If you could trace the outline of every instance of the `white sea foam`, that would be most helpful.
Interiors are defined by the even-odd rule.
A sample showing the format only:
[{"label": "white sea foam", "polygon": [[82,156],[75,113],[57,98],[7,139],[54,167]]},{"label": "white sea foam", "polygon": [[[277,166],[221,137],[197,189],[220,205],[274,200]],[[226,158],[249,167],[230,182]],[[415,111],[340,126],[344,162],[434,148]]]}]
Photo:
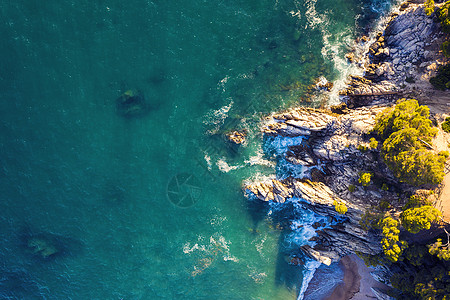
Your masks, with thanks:
[{"label": "white sea foam", "polygon": [[304,296],[304,294],[307,288],[309,283],[314,276],[315,270],[319,267],[321,263],[317,261],[313,260],[310,260],[306,261],[303,267],[304,267],[303,274],[303,280],[302,282],[300,291],[297,300],[303,300]]},{"label": "white sea foam", "polygon": [[212,128],[207,131],[207,133],[212,135],[217,133],[227,117],[228,117],[228,114],[234,103],[230,98],[230,101],[228,105],[223,106],[217,110],[213,110],[206,114],[203,123],[204,124],[210,127]]},{"label": "white sea foam", "polygon": [[271,182],[271,180],[276,178],[276,175],[274,174],[264,174],[259,172],[255,172],[251,177],[244,180],[243,183],[244,187],[246,185],[250,185],[256,182],[267,183]]},{"label": "white sea foam", "polygon": [[251,166],[256,165],[262,165],[271,167],[275,167],[275,162],[266,159],[265,160],[263,151],[261,148],[257,150],[255,155],[249,157],[249,159],[245,160],[244,163]]},{"label": "white sea foam", "polygon": [[204,158],[207,164],[207,167],[210,172],[212,168],[211,157],[212,156],[210,156],[205,152]]},{"label": "white sea foam", "polygon": [[315,7],[317,0],[309,0],[311,1],[306,1],[306,5],[307,9],[305,14],[307,18],[307,24],[310,28],[315,29],[319,24],[323,24],[328,19],[324,18],[321,18],[324,16],[320,16],[317,12]]},{"label": "white sea foam", "polygon": [[191,248],[191,246],[189,242],[183,245],[183,251],[186,255],[187,254],[194,252],[196,250],[202,251],[206,251],[206,247],[202,245],[200,247],[198,243],[194,244]]},{"label": "white sea foam", "polygon": [[243,167],[243,165],[238,165],[232,166],[227,163],[224,157],[223,157],[219,159],[218,160],[216,163],[217,166],[221,172],[228,173],[229,171],[239,169]]},{"label": "white sea foam", "polygon": [[254,243],[255,247],[258,252],[262,257],[264,256],[264,252],[263,250],[264,244],[267,238],[267,234],[265,234],[263,238]]},{"label": "white sea foam", "polygon": [[230,77],[228,75],[221,80],[219,82],[217,86],[217,88],[223,92],[227,91],[226,90],[226,87],[225,87]]},{"label": "white sea foam", "polygon": [[250,277],[256,282],[254,283],[262,284],[267,276],[268,275],[264,272],[258,272],[255,268],[248,265],[246,266],[250,269],[249,277]]},{"label": "white sea foam", "polygon": [[268,144],[265,145],[265,146],[269,152],[275,151],[276,156],[280,156],[287,152],[290,146],[299,145],[301,144],[304,137],[303,136],[295,137],[283,137],[279,135],[269,140],[268,139]]}]

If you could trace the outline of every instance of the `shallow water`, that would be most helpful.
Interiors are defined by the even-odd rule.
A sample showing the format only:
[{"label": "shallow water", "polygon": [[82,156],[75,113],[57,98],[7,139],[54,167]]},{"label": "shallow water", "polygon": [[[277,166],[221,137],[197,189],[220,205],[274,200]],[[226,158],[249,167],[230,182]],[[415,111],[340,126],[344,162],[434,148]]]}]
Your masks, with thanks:
[{"label": "shallow water", "polygon": [[[296,299],[303,274],[302,267],[288,264],[292,252],[304,241],[302,234],[282,225],[290,212],[272,213],[278,209],[247,201],[240,192],[242,179],[275,174],[273,157],[263,154],[257,126],[262,114],[300,104],[307,86],[320,76],[335,81],[349,68],[343,57],[355,37],[388,8],[389,1],[314,1],[146,1],[142,0],[120,1],[19,1],[0,3],[1,26],[0,61],[1,164],[0,173],[1,211],[0,298],[13,299]],[[125,117],[117,113],[116,98],[129,89],[139,90],[144,96],[148,110],[136,117]],[[245,128],[249,134],[248,145],[238,148],[224,142],[223,133],[234,128]],[[307,214],[296,218],[311,221]]]}]

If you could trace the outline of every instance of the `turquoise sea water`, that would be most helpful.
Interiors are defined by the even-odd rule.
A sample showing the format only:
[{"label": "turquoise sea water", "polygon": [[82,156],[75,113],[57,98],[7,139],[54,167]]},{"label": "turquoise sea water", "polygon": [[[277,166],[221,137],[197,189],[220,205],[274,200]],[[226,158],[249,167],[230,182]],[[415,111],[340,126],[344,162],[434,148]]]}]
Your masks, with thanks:
[{"label": "turquoise sea water", "polygon": [[[0,299],[297,299],[304,272],[303,267],[287,264],[302,242],[301,233],[293,234],[284,224],[295,208],[278,213],[276,208],[248,201],[242,195],[241,182],[247,178],[275,174],[273,158],[263,155],[258,127],[262,114],[300,104],[306,87],[321,75],[335,81],[347,67],[343,58],[354,39],[388,9],[390,1],[348,0],[147,1],[141,0],[55,1],[18,0],[0,2],[0,131],[0,244]],[[141,91],[149,109],[145,115],[127,118],[117,113],[116,98],[129,89]],[[246,146],[232,147],[222,138],[225,131],[244,127],[250,135]],[[309,220],[310,216],[296,211],[296,219]]]}]

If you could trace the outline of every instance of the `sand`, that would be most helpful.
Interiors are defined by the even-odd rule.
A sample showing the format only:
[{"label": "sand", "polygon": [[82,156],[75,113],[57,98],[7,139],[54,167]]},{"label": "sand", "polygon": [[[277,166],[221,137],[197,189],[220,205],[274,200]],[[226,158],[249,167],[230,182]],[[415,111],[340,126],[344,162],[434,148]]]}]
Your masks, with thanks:
[{"label": "sand", "polygon": [[330,296],[325,299],[328,300],[358,300],[377,299],[371,288],[377,288],[381,290],[388,290],[389,287],[375,280],[370,273],[374,269],[366,267],[364,263],[360,258],[353,254],[344,257],[341,259],[340,264],[344,272],[344,276],[343,283],[340,284],[335,288]]}]

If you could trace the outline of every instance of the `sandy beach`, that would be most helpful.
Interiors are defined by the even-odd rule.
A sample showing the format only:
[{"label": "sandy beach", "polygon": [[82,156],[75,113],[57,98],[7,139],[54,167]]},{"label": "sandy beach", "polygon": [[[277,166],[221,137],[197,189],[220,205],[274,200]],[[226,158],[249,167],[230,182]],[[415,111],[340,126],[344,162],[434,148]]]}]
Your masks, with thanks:
[{"label": "sandy beach", "polygon": [[366,266],[362,260],[354,254],[343,257],[340,261],[340,266],[344,272],[344,278],[342,283],[335,287],[331,295],[324,299],[329,300],[354,300],[377,299],[371,288],[377,288],[383,290],[390,289],[387,285],[381,283],[375,280],[370,273],[373,269]]}]

